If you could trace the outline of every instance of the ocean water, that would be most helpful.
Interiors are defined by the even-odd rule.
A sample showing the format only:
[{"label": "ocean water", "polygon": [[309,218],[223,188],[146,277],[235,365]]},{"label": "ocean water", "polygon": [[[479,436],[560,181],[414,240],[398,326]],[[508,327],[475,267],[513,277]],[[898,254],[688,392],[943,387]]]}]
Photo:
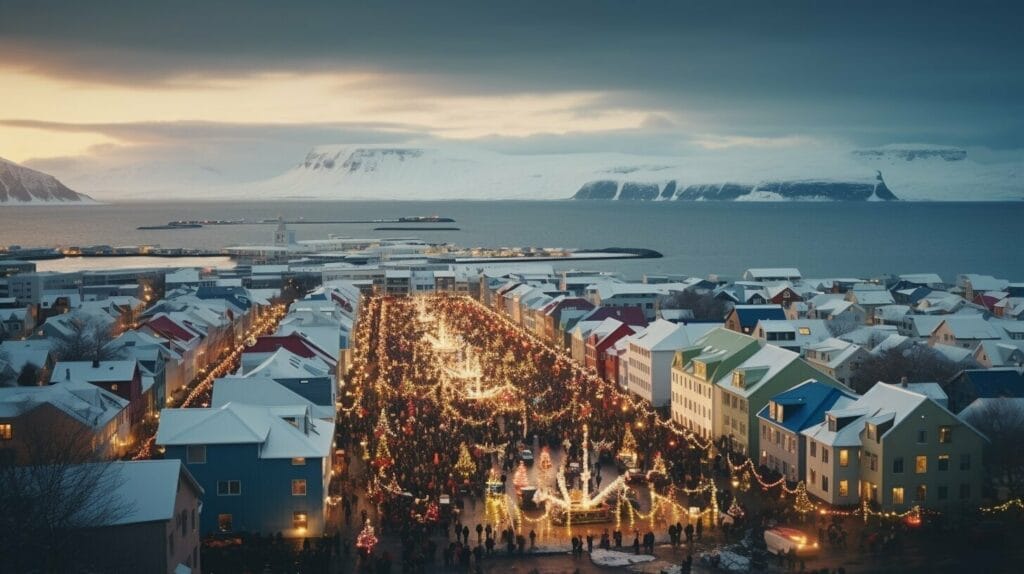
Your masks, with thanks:
[{"label": "ocean water", "polygon": [[647,273],[717,274],[735,277],[748,267],[796,266],[808,277],[875,276],[887,273],[937,272],[949,281],[958,273],[984,273],[1024,281],[1024,202],[1012,203],[690,203],[576,202],[571,201],[317,202],[265,202],[119,203],[96,207],[0,207],[0,245],[20,244],[24,246],[156,244],[169,247],[217,248],[238,244],[271,243],[274,225],[231,225],[178,230],[136,230],[139,225],[158,225],[181,219],[331,219],[367,220],[422,215],[454,217],[459,231],[372,231],[377,224],[315,224],[291,226],[299,239],[325,238],[329,234],[356,237],[415,236],[430,242],[450,242],[465,246],[525,246],[591,248],[612,247],[644,247],[662,252],[662,259],[576,263],[579,268],[619,271],[632,278]]}]

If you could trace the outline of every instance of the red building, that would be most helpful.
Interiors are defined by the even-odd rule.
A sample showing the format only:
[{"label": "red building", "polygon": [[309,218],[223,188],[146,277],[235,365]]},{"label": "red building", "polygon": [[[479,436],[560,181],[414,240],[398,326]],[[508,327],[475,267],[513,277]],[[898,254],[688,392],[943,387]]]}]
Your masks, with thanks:
[{"label": "red building", "polygon": [[613,358],[614,370],[610,369],[608,363],[609,357],[607,351],[622,338],[637,333],[633,326],[612,318],[607,318],[599,327],[594,329],[588,337],[586,343],[586,355],[585,362],[586,366],[594,369],[599,376],[607,380],[616,381],[618,369],[617,357]]}]

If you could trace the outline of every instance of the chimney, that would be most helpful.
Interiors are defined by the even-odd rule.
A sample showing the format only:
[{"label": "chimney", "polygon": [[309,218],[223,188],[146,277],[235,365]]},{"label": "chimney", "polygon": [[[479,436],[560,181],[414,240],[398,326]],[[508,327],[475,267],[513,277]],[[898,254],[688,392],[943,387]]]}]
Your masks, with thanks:
[{"label": "chimney", "polygon": [[94,358],[92,362],[92,368],[97,368],[100,366],[100,362],[98,358]]},{"label": "chimney", "polygon": [[66,368],[65,376],[65,380],[70,380],[70,368]]},{"label": "chimney", "polygon": [[908,379],[906,376],[902,376],[900,382],[901,387],[906,388],[908,387]]}]

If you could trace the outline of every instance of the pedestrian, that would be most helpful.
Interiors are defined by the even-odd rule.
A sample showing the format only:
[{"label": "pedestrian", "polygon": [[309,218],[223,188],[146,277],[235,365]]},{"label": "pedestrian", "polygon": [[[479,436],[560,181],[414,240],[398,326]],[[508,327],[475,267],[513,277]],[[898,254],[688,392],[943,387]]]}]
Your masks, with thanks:
[{"label": "pedestrian", "polygon": [[486,540],[486,554],[489,556],[493,554],[494,547],[495,543],[494,538],[489,536]]},{"label": "pedestrian", "polygon": [[479,545],[482,541],[482,537],[484,529],[482,524],[478,523],[476,526],[476,531],[478,535],[478,543]]},{"label": "pedestrian", "polygon": [[593,549],[593,545],[594,537],[592,533],[588,532],[586,536],[587,546],[587,550],[588,554],[592,553]]},{"label": "pedestrian", "polygon": [[638,530],[635,534],[635,535],[633,543],[634,553],[637,555],[641,554],[640,553],[640,541],[639,534]]},{"label": "pedestrian", "polygon": [[493,531],[492,526],[488,523],[485,528],[485,533],[487,538],[491,538]]},{"label": "pedestrian", "polygon": [[536,533],[532,528],[529,534],[530,541],[530,545],[531,549],[535,549],[536,547],[535,540],[536,542]]},{"label": "pedestrian", "polygon": [[463,538],[465,542],[463,542],[467,545],[469,544],[468,540],[470,533],[468,525],[464,525],[462,531]]},{"label": "pedestrian", "polygon": [[685,532],[686,541],[687,545],[692,544],[694,535],[694,528],[693,524],[688,523],[685,528],[684,532]]},{"label": "pedestrian", "polygon": [[702,519],[698,519],[696,526],[696,539],[699,541],[703,540],[702,539],[703,527],[703,521]]}]

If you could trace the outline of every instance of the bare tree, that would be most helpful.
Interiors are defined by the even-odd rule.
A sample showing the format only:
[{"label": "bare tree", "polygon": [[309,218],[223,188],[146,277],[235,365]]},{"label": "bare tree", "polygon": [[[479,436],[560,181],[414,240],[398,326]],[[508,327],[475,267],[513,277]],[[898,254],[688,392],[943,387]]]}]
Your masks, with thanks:
[{"label": "bare tree", "polygon": [[20,386],[36,386],[41,384],[41,380],[42,370],[33,363],[28,362],[23,367],[17,378],[17,384]]},{"label": "bare tree", "polygon": [[980,408],[970,410],[964,419],[988,437],[989,441],[986,449],[985,464],[994,487],[1005,487],[1009,492],[1009,497],[1016,497],[1024,493],[1024,407],[1019,401],[989,400]]},{"label": "bare tree", "polygon": [[861,363],[851,377],[851,385],[857,393],[864,393],[878,382],[899,382],[905,377],[908,382],[945,382],[958,373],[959,369],[957,365],[930,347],[922,344],[916,344],[904,349],[891,349],[870,356]]},{"label": "bare tree", "polygon": [[853,316],[846,314],[829,320],[825,323],[830,333],[834,337],[839,337],[855,330],[862,326]]},{"label": "bare tree", "polygon": [[16,382],[17,375],[10,366],[9,355],[6,350],[0,348],[0,387],[13,386]]},{"label": "bare tree", "polygon": [[112,524],[133,510],[114,495],[122,483],[118,467],[109,461],[99,460],[92,449],[92,430],[69,422],[62,425],[19,425],[14,459],[0,464],[0,530],[0,572],[51,572],[106,571],[119,559],[116,552],[98,553],[85,551],[92,529]]},{"label": "bare tree", "polygon": [[101,361],[114,359],[119,356],[119,350],[111,348],[108,344],[114,337],[112,327],[92,318],[75,318],[69,321],[69,333],[61,335],[54,339],[53,352],[60,361]]},{"label": "bare tree", "polygon": [[715,297],[710,293],[700,294],[692,290],[685,290],[667,296],[661,300],[661,307],[667,309],[686,309],[692,311],[694,320],[703,321],[723,321],[729,310],[729,304]]}]

